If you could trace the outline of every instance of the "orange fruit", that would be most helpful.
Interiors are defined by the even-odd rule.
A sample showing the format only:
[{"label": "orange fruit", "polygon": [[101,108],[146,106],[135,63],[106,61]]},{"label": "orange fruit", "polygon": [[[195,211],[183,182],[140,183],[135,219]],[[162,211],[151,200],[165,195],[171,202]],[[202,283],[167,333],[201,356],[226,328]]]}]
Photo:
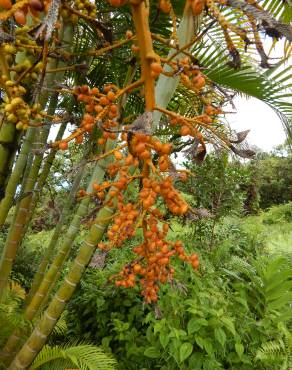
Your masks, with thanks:
[{"label": "orange fruit", "polygon": [[116,99],[116,95],[111,91],[110,90],[107,94],[107,97],[110,101],[114,101]]},{"label": "orange fruit", "polygon": [[150,66],[152,71],[156,74],[160,74],[161,73],[163,69],[160,63],[156,62],[152,62]]},{"label": "orange fruit", "polygon": [[160,0],[159,7],[161,11],[167,14],[170,12],[171,8],[171,3],[170,5],[169,1],[165,0]]},{"label": "orange fruit", "polygon": [[1,7],[5,9],[10,9],[12,6],[11,0],[0,0],[0,7]]},{"label": "orange fruit", "polygon": [[193,0],[191,4],[193,14],[196,16],[200,15],[202,12],[204,8],[204,4],[205,5],[203,0]]},{"label": "orange fruit", "polygon": [[41,1],[37,0],[29,0],[29,5],[33,10],[38,11],[42,11],[44,8],[44,6]]},{"label": "orange fruit", "polygon": [[180,130],[180,132],[181,136],[185,136],[190,135],[191,131],[189,127],[185,125],[183,125]]},{"label": "orange fruit", "polygon": [[102,96],[99,101],[100,104],[104,106],[108,105],[109,104],[109,100],[106,98],[108,97]]},{"label": "orange fruit", "polygon": [[21,10],[16,10],[14,14],[14,18],[16,22],[20,25],[25,25],[26,21],[26,17],[25,13]]},{"label": "orange fruit", "polygon": [[68,149],[68,143],[65,141],[61,141],[59,144],[59,148],[60,150],[64,150]]}]

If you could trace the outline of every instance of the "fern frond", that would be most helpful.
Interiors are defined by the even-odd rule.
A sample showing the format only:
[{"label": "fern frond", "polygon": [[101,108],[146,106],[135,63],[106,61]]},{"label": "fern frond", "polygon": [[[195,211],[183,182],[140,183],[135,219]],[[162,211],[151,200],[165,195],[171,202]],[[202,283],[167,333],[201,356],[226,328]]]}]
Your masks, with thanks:
[{"label": "fern frond", "polygon": [[82,370],[115,370],[117,364],[114,358],[104,352],[101,348],[88,344],[77,344],[73,346],[68,345],[51,347],[46,345],[38,355],[29,369],[29,370],[42,369],[48,368],[53,369],[55,368],[59,370],[70,367],[76,367]]}]

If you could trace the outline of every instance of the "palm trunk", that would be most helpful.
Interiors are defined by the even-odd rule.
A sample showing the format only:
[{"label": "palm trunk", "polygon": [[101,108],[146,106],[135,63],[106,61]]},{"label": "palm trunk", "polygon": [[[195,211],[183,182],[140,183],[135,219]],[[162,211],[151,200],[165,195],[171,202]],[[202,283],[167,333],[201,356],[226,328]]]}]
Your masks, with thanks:
[{"label": "palm trunk", "polygon": [[11,156],[15,156],[15,124],[7,122],[3,122],[0,131],[0,201],[5,195],[5,186],[6,182],[9,172],[9,164],[11,160]]},{"label": "palm trunk", "polygon": [[5,197],[1,200],[0,205],[0,229],[1,229],[5,221],[10,208],[13,202],[14,197],[16,189],[19,184],[25,168],[27,160],[27,157],[31,149],[36,130],[35,128],[29,128],[26,135],[20,152],[16,161],[16,163],[12,173],[7,184],[5,191]]},{"label": "palm trunk", "polygon": [[[11,225],[8,236],[5,243],[0,265],[0,302],[2,300],[16,254],[18,247],[21,242],[23,234],[23,230],[26,224],[33,191],[42,161],[43,154],[39,154],[35,156],[33,164],[27,177],[26,185],[24,183],[23,197],[19,203],[18,211],[15,217],[15,221]],[[58,101],[58,97],[56,94],[51,101],[48,111],[48,114],[54,114]],[[49,132],[49,127],[47,127],[39,134],[39,144],[42,145],[47,139]]]},{"label": "palm trunk", "polygon": [[[14,144],[15,142],[15,135],[16,129],[15,124],[5,121],[5,114],[0,125],[0,201],[5,195],[5,185],[7,177],[7,170],[8,170],[11,157],[15,152]],[[2,44],[0,47],[0,69],[1,75],[3,75],[10,79],[10,74],[7,62],[5,58],[5,54]]]},{"label": "palm trunk", "polygon": [[9,367],[10,370],[20,370],[28,367],[45,343],[49,335],[53,329],[65,306],[71,297],[76,287],[79,282],[84,271],[92,256],[96,249],[96,245],[100,242],[107,227],[114,212],[114,208],[105,207],[99,211],[94,223],[91,227],[89,233],[84,242],[68,273],[60,287],[53,298],[39,323],[32,333],[30,337],[19,352]]},{"label": "palm trunk", "polygon": [[60,219],[57,224],[52,237],[37,271],[34,277],[31,288],[28,295],[26,299],[26,304],[28,305],[35,293],[38,289],[41,282],[44,276],[47,267],[53,253],[56,248],[57,243],[65,221],[66,221],[69,214],[70,209],[75,199],[76,192],[79,186],[85,168],[87,153],[86,149],[84,160],[80,164],[79,170],[76,176],[75,176],[73,184],[67,201],[63,208],[62,213]]},{"label": "palm trunk", "polygon": [[[50,153],[47,157],[44,164],[42,171],[40,175],[35,189],[33,193],[29,210],[28,218],[27,222],[23,231],[23,236],[25,235],[31,219],[33,216],[35,209],[40,197],[43,187],[44,186],[55,158],[56,153],[56,149],[52,149]],[[67,124],[68,123],[63,123],[60,127],[57,135],[55,140],[57,141],[61,140],[65,131]]]},{"label": "palm trunk", "polygon": [[[90,198],[85,198],[81,203],[69,227],[65,237],[62,243],[62,246],[58,252],[45,276],[43,278],[44,271],[38,271],[39,278],[42,278],[39,287],[36,291],[25,310],[24,317],[28,320],[32,320],[37,313],[40,307],[46,299],[54,284],[60,275],[62,267],[68,255],[80,227],[81,220],[87,213],[90,202]],[[3,357],[5,357],[7,362],[21,339],[22,332],[19,328],[12,333],[3,349]],[[96,166],[87,189],[88,193],[92,191],[93,183],[101,182],[104,176],[104,172],[99,163]],[[52,240],[50,244],[51,245],[53,240]]]}]

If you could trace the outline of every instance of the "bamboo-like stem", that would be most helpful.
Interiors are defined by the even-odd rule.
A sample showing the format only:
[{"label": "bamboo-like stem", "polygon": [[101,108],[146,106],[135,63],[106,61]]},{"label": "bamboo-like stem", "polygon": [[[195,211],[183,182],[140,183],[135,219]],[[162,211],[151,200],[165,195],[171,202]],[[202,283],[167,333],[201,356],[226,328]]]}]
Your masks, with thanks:
[{"label": "bamboo-like stem", "polygon": [[26,299],[26,305],[29,305],[30,302],[35,293],[38,289],[41,282],[44,276],[47,267],[52,255],[53,254],[63,226],[69,214],[70,209],[75,199],[75,196],[85,169],[86,160],[87,156],[87,150],[85,150],[84,157],[80,164],[79,169],[74,179],[70,193],[66,202],[63,208],[61,216],[55,228],[49,244],[42,259],[37,271],[34,276],[30,291]]},{"label": "bamboo-like stem", "polygon": [[[15,217],[15,221],[11,225],[8,236],[5,243],[0,265],[0,302],[2,300],[16,254],[18,247],[21,242],[23,234],[23,230],[26,224],[29,209],[31,201],[31,193],[34,188],[42,161],[43,153],[38,155],[36,155],[32,166],[27,177],[27,181],[24,185],[23,194],[24,198],[21,199],[19,203],[18,211]],[[48,110],[49,114],[54,114],[58,101],[58,95],[56,94],[51,100]],[[41,132],[39,140],[41,144],[46,141],[49,133],[49,128]]]},{"label": "bamboo-like stem", "polygon": [[4,197],[5,193],[5,186],[6,180],[8,176],[9,165],[12,154],[15,155],[15,146],[14,148],[15,140],[15,124],[5,121],[4,116],[2,125],[0,129],[0,201]]},{"label": "bamboo-like stem", "polygon": [[47,309],[36,327],[27,341],[18,353],[9,367],[8,370],[18,370],[27,368],[31,363],[39,351],[43,346],[54,327],[57,321],[64,309],[66,304],[74,292],[76,287],[79,282],[86,267],[96,249],[96,246],[102,238],[105,230],[110,222],[110,217],[114,212],[114,208],[104,207],[99,212],[80,250],[63,282],[53,298]]},{"label": "bamboo-like stem", "polygon": [[[44,304],[60,275],[62,267],[69,253],[75,238],[79,230],[82,218],[87,214],[90,202],[90,198],[84,198],[81,202],[72,220],[64,238],[61,246],[50,267],[46,273],[45,272],[50,257],[44,258],[40,265],[33,284],[27,302],[27,307],[25,308],[24,317],[28,320],[32,320],[38,312],[42,304]],[[5,361],[9,361],[21,338],[22,333],[20,329],[16,329],[10,336],[2,352],[2,356],[5,357]],[[87,192],[93,192],[93,183],[101,183],[105,173],[103,168],[106,167],[107,159],[104,159],[96,164],[87,188]],[[61,229],[56,229],[48,247],[50,256],[55,248]],[[114,140],[109,140],[105,150],[109,150],[116,145]]]},{"label": "bamboo-like stem", "polygon": [[5,191],[5,197],[1,200],[0,205],[0,229],[1,229],[5,221],[10,208],[13,202],[14,197],[16,189],[20,181],[24,169],[26,165],[27,157],[31,149],[33,141],[35,134],[35,128],[29,128],[25,138],[20,152],[16,161],[16,163],[12,173],[8,181]]},{"label": "bamboo-like stem", "polygon": [[[81,202],[65,235],[62,245],[54,259],[48,271],[42,277],[43,271],[39,271],[39,274],[42,279],[39,286],[25,310],[24,317],[28,320],[32,320],[37,313],[40,307],[53,287],[54,282],[58,279],[60,272],[80,227],[81,220],[87,213],[90,202],[90,198],[84,198]],[[16,329],[9,338],[3,350],[3,357],[6,357],[6,362],[12,354],[14,350],[19,342],[21,338],[22,333],[20,329]],[[97,183],[102,181],[104,175],[104,171],[99,164],[97,164],[91,178],[87,191],[91,192],[92,190],[93,183]],[[50,244],[54,242],[53,237]]]},{"label": "bamboo-like stem", "polygon": [[[38,180],[37,184],[33,192],[27,220],[25,227],[23,231],[23,236],[25,235],[31,219],[33,216],[35,209],[40,197],[43,187],[44,186],[50,171],[52,165],[54,161],[57,150],[52,149],[46,159]],[[67,124],[68,123],[62,123],[57,133],[56,140],[60,140],[62,137],[65,131]]]},{"label": "bamboo-like stem", "polygon": [[[5,192],[4,191],[7,173],[7,167],[9,163],[10,159],[10,155],[14,152],[13,148],[13,144],[15,139],[15,124],[10,122],[6,122],[5,115],[2,117],[2,121],[0,125],[0,200],[4,197]],[[4,49],[2,45],[0,45],[0,71],[2,76],[3,74],[6,78],[10,79],[10,73],[8,68],[8,64],[6,59]],[[7,93],[9,92],[7,89]]]}]

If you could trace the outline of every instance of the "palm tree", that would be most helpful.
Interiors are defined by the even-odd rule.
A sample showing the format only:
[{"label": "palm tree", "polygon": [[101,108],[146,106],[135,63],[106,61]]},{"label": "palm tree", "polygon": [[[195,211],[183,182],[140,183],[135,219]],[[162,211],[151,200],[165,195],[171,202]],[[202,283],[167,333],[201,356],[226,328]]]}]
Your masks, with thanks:
[{"label": "palm tree", "polygon": [[[18,42],[10,41],[21,51],[23,47],[31,60],[28,67],[17,67],[25,63],[9,57],[1,45],[1,89],[5,96],[3,119],[12,111],[17,120],[18,129],[30,123],[31,127],[23,134],[18,156],[15,157],[13,170],[0,184],[6,184],[5,195],[0,204],[0,225],[4,224],[7,214],[19,192],[22,196],[11,224],[0,266],[0,294],[4,295],[15,255],[27,230],[37,202],[42,200],[40,193],[35,195],[48,176],[56,149],[66,149],[68,141],[74,138],[79,144],[85,134],[84,146],[90,161],[99,156],[94,174],[79,206],[73,208],[72,219],[64,239],[60,244],[54,259],[52,252],[60,237],[61,225],[57,227],[26,304],[23,316],[30,321],[36,316],[56,284],[55,274],[61,270],[92,197],[96,195],[92,189],[96,183],[97,194],[107,194],[69,271],[21,349],[17,352],[8,369],[34,368],[42,359],[34,359],[43,346],[73,293],[105,232],[115,215],[117,203],[116,188],[105,184],[108,166],[112,166],[119,160],[120,144],[106,139],[116,137],[117,126],[103,128],[100,123],[108,113],[109,104],[96,109],[95,126],[89,122],[94,106],[86,96],[90,88],[98,88],[101,92],[104,85],[111,83],[116,86],[108,97],[118,100],[121,124],[132,122],[140,122],[139,130],[172,142],[175,150],[186,143],[179,138],[184,129],[191,134],[190,146],[200,144],[204,152],[206,141],[215,142],[234,149],[228,138],[228,130],[221,125],[219,114],[234,92],[259,98],[276,110],[288,133],[291,135],[292,104],[286,101],[290,96],[290,66],[286,64],[292,49],[287,42],[285,56],[272,67],[260,39],[263,32],[276,38],[283,37],[292,42],[292,30],[287,24],[291,19],[290,7],[282,0],[248,4],[244,1],[187,0],[185,4],[178,0],[171,3],[167,0],[145,2],[138,0],[113,0],[98,2],[95,7],[89,2],[84,9],[75,8],[74,4],[53,0],[46,2],[46,12],[38,13],[44,4],[37,0],[39,7],[30,5],[30,12],[39,14],[42,19],[39,24],[34,18],[26,18],[20,2],[1,12],[0,17],[6,34],[10,26],[13,13],[19,23],[27,22],[32,28],[12,25]],[[51,126],[39,124],[43,122],[61,122],[65,111],[69,117],[73,134],[47,147],[47,139]],[[11,335],[3,349],[3,362],[8,364],[18,345],[19,339],[25,339],[25,332],[18,330]],[[145,158],[141,158],[143,170],[131,167],[128,177],[148,177],[154,170]],[[7,174],[7,163],[13,161],[13,154],[2,154],[0,147],[0,163],[6,163],[0,174]],[[40,76],[34,92],[27,91],[38,65]],[[147,228],[145,215],[149,209],[145,206],[136,225]],[[23,117],[18,117],[12,103],[15,95],[20,99],[15,106],[24,110]],[[147,115],[139,116],[145,112],[154,112],[151,130],[147,128]],[[30,153],[33,157],[33,166],[28,175],[24,176]],[[160,170],[169,160],[158,153]],[[183,127],[168,124],[178,116]],[[44,152],[51,148],[50,161],[44,160]],[[52,110],[50,93],[58,94]],[[42,110],[33,106],[35,99],[42,101]],[[63,219],[68,218],[69,202],[63,211]],[[105,97],[96,89],[95,102]],[[9,133],[10,140],[16,145],[15,133]],[[31,151],[32,144],[37,145],[37,150]],[[88,116],[84,115],[84,99]],[[64,38],[57,29],[64,29]],[[26,90],[20,93],[19,85]],[[84,85],[74,90],[74,85]],[[119,181],[118,175],[112,184]],[[98,141],[98,149],[93,146]],[[128,151],[132,150],[128,141]]]}]

